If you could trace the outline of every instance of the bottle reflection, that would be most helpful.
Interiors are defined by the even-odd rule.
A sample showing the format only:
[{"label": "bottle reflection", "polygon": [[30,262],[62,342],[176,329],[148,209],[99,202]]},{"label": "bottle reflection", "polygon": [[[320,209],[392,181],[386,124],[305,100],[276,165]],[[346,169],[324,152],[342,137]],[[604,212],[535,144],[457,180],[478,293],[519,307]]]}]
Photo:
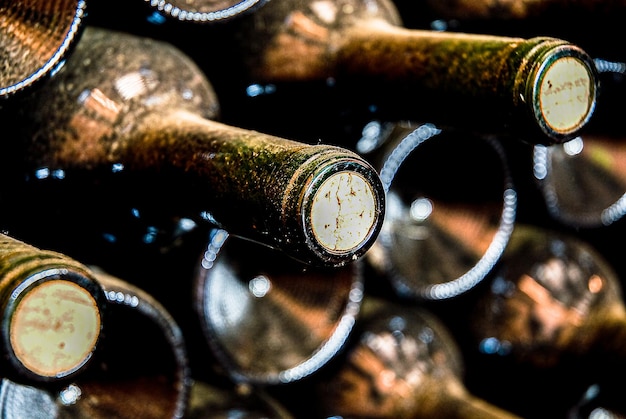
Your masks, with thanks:
[{"label": "bottle reflection", "polygon": [[379,271],[387,275],[397,292],[403,296],[436,300],[449,298],[466,292],[482,280],[502,254],[513,229],[517,200],[505,154],[496,140],[438,128],[430,124],[398,124],[380,147],[381,160],[381,179],[387,190],[387,205],[385,221],[375,245],[367,254],[367,260]]},{"label": "bottle reflection", "polygon": [[215,353],[229,376],[237,382],[276,384],[293,382],[309,375],[328,362],[341,348],[350,333],[361,304],[363,281],[359,262],[331,269],[309,267],[290,260],[271,249],[229,234],[225,230],[215,229],[212,234],[197,271],[195,286],[196,307],[209,346]]}]

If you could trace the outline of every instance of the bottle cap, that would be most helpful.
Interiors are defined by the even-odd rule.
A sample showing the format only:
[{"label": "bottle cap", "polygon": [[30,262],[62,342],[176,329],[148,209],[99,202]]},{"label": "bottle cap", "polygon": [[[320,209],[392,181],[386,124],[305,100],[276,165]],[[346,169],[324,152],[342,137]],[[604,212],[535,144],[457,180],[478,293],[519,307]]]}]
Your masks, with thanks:
[{"label": "bottle cap", "polygon": [[384,207],[384,190],[375,170],[362,159],[340,148],[330,148],[318,154],[303,167],[310,169],[296,174],[291,181],[295,185],[303,185],[299,190],[291,192],[303,198],[299,204],[308,247],[319,254],[319,258],[331,265],[341,265],[356,260],[370,248],[382,226]]},{"label": "bottle cap", "polygon": [[377,206],[372,186],[358,173],[344,171],[333,174],[325,179],[313,196],[311,204],[311,228],[314,236],[318,243],[331,251],[338,252],[350,251],[358,247],[368,238],[377,218]]},{"label": "bottle cap", "polygon": [[529,82],[526,87],[527,92],[520,92],[522,100],[529,101],[532,105],[532,110],[541,129],[552,139],[557,142],[563,142],[568,140],[586,125],[595,110],[598,84],[595,65],[592,59],[582,50],[578,47],[561,40],[548,38],[534,47],[526,56],[526,62],[532,66],[522,65],[523,71],[529,70]]},{"label": "bottle cap", "polygon": [[26,370],[39,377],[48,378],[63,378],[75,372],[91,358],[100,335],[101,325],[101,315],[98,301],[92,290],[81,284],[81,280],[71,277],[80,276],[62,269],[49,269],[30,278],[13,291],[9,310],[13,313],[9,320],[8,331],[11,348],[16,358]]}]

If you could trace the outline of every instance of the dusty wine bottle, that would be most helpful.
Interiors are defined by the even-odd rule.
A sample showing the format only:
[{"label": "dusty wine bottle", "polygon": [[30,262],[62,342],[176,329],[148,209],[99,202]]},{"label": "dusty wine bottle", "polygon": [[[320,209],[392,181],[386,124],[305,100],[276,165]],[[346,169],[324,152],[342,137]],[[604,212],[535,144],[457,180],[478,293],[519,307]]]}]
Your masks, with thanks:
[{"label": "dusty wine bottle", "polygon": [[465,33],[451,33],[403,28],[397,11],[391,1],[342,0],[337,2],[304,0],[286,0],[267,3],[250,15],[238,20],[235,35],[251,83],[265,84],[322,80],[331,80],[336,87],[353,86],[350,92],[361,100],[366,96],[382,111],[401,118],[426,120],[441,125],[466,125],[470,128],[517,136],[531,143],[559,143],[575,137],[591,118],[595,107],[597,83],[593,62],[585,51],[569,42],[557,38],[539,37],[528,39]]},{"label": "dusty wine bottle", "polygon": [[45,79],[49,78],[67,55],[80,37],[86,12],[86,2],[82,0],[62,0],[51,2],[43,0],[30,1],[26,3],[3,0],[0,4],[0,59],[0,100],[25,90]]},{"label": "dusty wine bottle", "polygon": [[21,102],[16,117],[26,121],[21,125],[23,144],[6,144],[10,152],[26,158],[32,181],[54,175],[68,185],[82,183],[79,188],[116,184],[119,188],[111,192],[117,200],[124,189],[138,205],[168,216],[186,216],[195,221],[212,221],[234,233],[280,249],[309,264],[341,265],[359,258],[375,240],[383,220],[384,192],[375,169],[355,152],[337,146],[303,143],[223,124],[213,120],[219,113],[219,104],[210,84],[190,59],[170,44],[89,26],[66,64],[45,87]]},{"label": "dusty wine bottle", "polygon": [[0,384],[0,418],[25,419],[37,417],[62,418],[84,418],[103,419],[107,418],[178,419],[185,416],[192,382],[184,337],[177,323],[163,306],[145,291],[94,266],[89,266],[105,291],[107,302],[107,327],[103,332],[102,344],[94,357],[94,361],[84,373],[60,388],[45,388],[17,383],[4,378]]},{"label": "dusty wine bottle", "polygon": [[442,322],[425,308],[365,297],[362,312],[355,326],[354,337],[348,345],[341,361],[333,368],[316,378],[315,386],[321,413],[328,417],[373,418],[428,418],[432,417],[453,418],[516,418],[516,415],[470,393],[463,383],[463,362],[455,341]]},{"label": "dusty wine bottle", "polygon": [[365,142],[381,143],[377,149],[363,155],[377,161],[374,167],[380,167],[380,176],[387,193],[386,217],[376,242],[366,254],[365,259],[383,278],[390,282],[395,292],[405,298],[428,300],[440,300],[455,297],[470,290],[483,280],[503,253],[514,226],[517,206],[517,196],[505,151],[499,141],[494,138],[477,136],[464,131],[405,121],[386,128],[376,140],[365,134],[356,147],[365,151]]},{"label": "dusty wine bottle", "polygon": [[228,234],[225,230],[214,229],[199,263],[194,283],[194,304],[208,345],[222,366],[226,375],[236,382],[266,385],[276,385],[296,382],[316,372],[339,352],[350,333],[359,310],[363,293],[363,279],[360,260],[341,267],[312,267],[290,259],[280,252]]},{"label": "dusty wine bottle", "polygon": [[35,384],[64,382],[82,373],[92,358],[101,337],[103,307],[106,301],[102,288],[86,266],[61,253],[37,248],[5,234],[0,234],[0,303],[2,311],[2,354],[0,375],[18,381]]}]

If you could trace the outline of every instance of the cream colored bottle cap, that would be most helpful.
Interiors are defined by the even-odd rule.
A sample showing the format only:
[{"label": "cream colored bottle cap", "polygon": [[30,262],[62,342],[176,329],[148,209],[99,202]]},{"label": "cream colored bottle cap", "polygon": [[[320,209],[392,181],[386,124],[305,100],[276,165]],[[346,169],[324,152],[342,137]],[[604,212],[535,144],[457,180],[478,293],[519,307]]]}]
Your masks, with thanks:
[{"label": "cream colored bottle cap", "polygon": [[62,377],[74,371],[85,363],[91,356],[99,336],[101,319],[99,308],[94,298],[86,289],[71,281],[55,279],[43,282],[33,287],[17,305],[10,323],[10,340],[14,353],[24,367],[38,375],[46,377]]},{"label": "cream colored bottle cap", "polygon": [[377,220],[376,201],[372,187],[363,176],[354,172],[342,171],[329,176],[321,185],[313,198],[311,206],[311,226],[314,237],[321,246],[330,251],[340,253],[349,252],[361,246],[369,238]]},{"label": "cream colored bottle cap", "polygon": [[545,70],[539,86],[538,93],[541,114],[545,122],[550,129],[560,134],[567,134],[581,128],[588,119],[594,108],[595,101],[593,80],[587,65],[578,58],[570,56],[565,56],[555,60]]}]

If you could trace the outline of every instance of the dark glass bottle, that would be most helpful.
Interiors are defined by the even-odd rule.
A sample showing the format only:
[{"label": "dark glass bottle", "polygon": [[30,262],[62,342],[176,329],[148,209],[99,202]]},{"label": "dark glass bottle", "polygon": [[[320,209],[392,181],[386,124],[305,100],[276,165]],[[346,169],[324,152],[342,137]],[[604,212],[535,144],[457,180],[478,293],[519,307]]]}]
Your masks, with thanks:
[{"label": "dark glass bottle", "polygon": [[101,337],[105,297],[102,289],[89,268],[66,255],[57,252],[39,249],[5,234],[0,234],[0,307],[2,311],[1,356],[0,376],[20,382],[35,384],[55,384],[69,380],[83,372],[92,359]]},{"label": "dark glass bottle", "polygon": [[103,342],[88,370],[83,374],[61,388],[51,389],[20,384],[4,379],[0,385],[0,417],[8,419],[47,418],[63,419],[78,418],[121,418],[147,419],[182,418],[186,414],[192,383],[191,371],[188,364],[185,339],[178,325],[165,308],[149,294],[132,284],[92,267],[99,282],[104,289],[107,301],[107,326],[103,334]]},{"label": "dark glass bottle", "polygon": [[[518,223],[500,263],[492,273],[481,293],[477,293],[466,316],[453,328],[462,341],[469,358],[473,359],[471,375],[477,377],[477,392],[498,398],[505,406],[526,416],[535,408],[524,401],[533,400],[548,416],[551,408],[575,405],[572,399],[593,383],[615,389],[615,375],[626,368],[626,313],[620,281],[612,267],[596,250],[584,241],[570,234]],[[605,406],[623,410],[623,400],[620,396]],[[494,382],[503,383],[493,387]]]},{"label": "dark glass bottle", "polygon": [[363,291],[363,280],[360,261],[333,268],[311,267],[289,258],[277,251],[228,234],[225,230],[215,229],[211,234],[195,275],[194,292],[195,308],[209,347],[215,355],[224,374],[236,382],[269,385],[293,383],[316,372],[340,351],[349,335],[360,308]]},{"label": "dark glass bottle", "polygon": [[21,2],[2,0],[0,4],[0,66],[0,101],[23,91],[29,91],[31,86],[49,78],[66,57],[79,38],[83,27],[86,10],[86,0],[61,0],[52,2],[44,0]]},{"label": "dark glass bottle", "polygon": [[[375,270],[389,281],[397,294],[405,298],[435,300],[451,298],[466,292],[482,281],[503,253],[514,226],[517,204],[517,197],[505,152],[498,139],[478,136],[464,131],[437,127],[432,124],[404,123],[386,124],[373,139],[366,130],[356,147],[375,161],[374,165],[380,168],[380,176],[387,193],[386,218],[376,243],[366,254],[366,259]],[[367,143],[381,143],[373,150],[365,153]]]},{"label": "dark glass bottle", "polygon": [[559,143],[575,137],[590,119],[595,107],[597,80],[592,60],[582,49],[561,39],[542,37],[528,39],[478,34],[451,33],[403,28],[397,10],[392,2],[348,0],[321,3],[309,0],[286,0],[267,3],[254,13],[238,20],[236,37],[249,82],[262,86],[281,83],[327,81],[357,102],[374,103],[380,113],[400,118],[426,120],[441,125],[467,126],[471,129],[516,136],[530,143]]},{"label": "dark glass bottle", "polygon": [[425,308],[398,304],[366,297],[361,315],[355,327],[354,336],[339,364],[316,379],[316,395],[319,399],[318,410],[326,417],[377,418],[516,418],[516,415],[470,393],[463,383],[463,361],[456,343],[442,322]]},{"label": "dark glass bottle", "polygon": [[162,219],[186,217],[196,222],[213,222],[235,234],[279,248],[305,263],[337,266],[353,261],[362,255],[375,240],[383,220],[384,192],[375,169],[355,152],[335,146],[303,143],[223,124],[212,120],[219,115],[219,105],[210,84],[189,58],[167,43],[89,26],[68,61],[49,83],[21,102],[8,117],[21,133],[18,141],[12,141],[1,151],[8,164],[21,165],[31,183],[60,179],[66,189],[97,191],[99,199],[119,200],[120,195],[132,201],[137,211],[145,210]]}]

